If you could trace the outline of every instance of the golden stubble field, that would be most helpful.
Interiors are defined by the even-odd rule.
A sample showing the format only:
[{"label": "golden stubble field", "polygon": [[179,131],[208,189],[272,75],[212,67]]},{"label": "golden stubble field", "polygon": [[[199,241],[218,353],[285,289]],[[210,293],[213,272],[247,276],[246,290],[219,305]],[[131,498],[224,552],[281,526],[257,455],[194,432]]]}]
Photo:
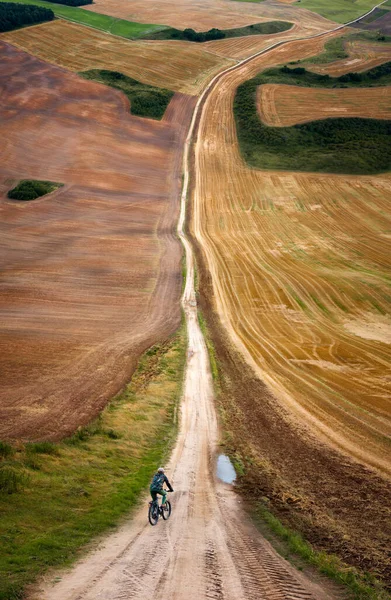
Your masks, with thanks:
[{"label": "golden stubble field", "polygon": [[391,119],[391,87],[351,89],[322,89],[274,84],[267,84],[258,87],[258,110],[261,120],[268,125],[283,127],[330,117],[355,117],[385,119]]},{"label": "golden stubble field", "polygon": [[[182,147],[195,102],[195,97],[175,94],[161,122],[132,116],[129,112],[129,102],[123,94],[43,62],[0,41],[1,61],[0,74],[4,82],[0,115],[0,134],[3,141],[0,172],[0,287],[0,364],[1,382],[0,411],[0,439],[58,439],[90,421],[129,378],[141,353],[145,348],[173,332],[180,322],[181,250],[175,231],[178,216]],[[18,180],[26,178],[50,180],[65,184],[58,191],[31,202],[8,201],[5,194]]]},{"label": "golden stubble field", "polygon": [[301,23],[304,28],[308,25],[324,30],[329,28],[330,21],[321,16],[301,8],[299,4],[290,7],[289,3],[284,3],[268,0],[259,3],[249,2],[237,2],[230,0],[205,0],[201,3],[195,3],[190,0],[163,0],[158,3],[150,3],[139,0],[135,0],[130,3],[126,0],[96,0],[92,5],[88,5],[85,9],[143,23],[157,23],[183,29],[189,27],[199,31],[204,31],[214,27],[222,29],[235,28],[267,20],[283,20]]},{"label": "golden stubble field", "polygon": [[198,94],[216,73],[234,62],[204,50],[204,45],[178,41],[173,42],[159,41],[130,41],[62,20],[56,20],[36,27],[25,28],[2,34],[0,38],[46,61],[73,71],[80,71],[96,68],[116,70],[145,83],[193,95]]},{"label": "golden stubble field", "polygon": [[323,439],[384,472],[390,472],[388,437],[391,432],[390,398],[391,334],[390,306],[391,220],[389,209],[391,197],[390,176],[362,177],[279,172],[264,172],[248,168],[239,155],[232,106],[235,90],[239,84],[265,68],[314,55],[320,52],[326,39],[291,43],[253,61],[241,69],[225,75],[207,99],[200,122],[200,130],[195,152],[196,172],[192,229],[204,253],[212,278],[217,312],[230,336],[259,376],[268,384],[278,400],[306,422]]}]

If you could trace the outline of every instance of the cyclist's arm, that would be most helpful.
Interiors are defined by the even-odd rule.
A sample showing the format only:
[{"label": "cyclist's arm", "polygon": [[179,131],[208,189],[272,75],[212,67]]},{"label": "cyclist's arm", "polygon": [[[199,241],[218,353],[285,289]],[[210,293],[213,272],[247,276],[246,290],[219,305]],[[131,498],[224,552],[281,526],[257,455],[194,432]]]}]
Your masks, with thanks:
[{"label": "cyclist's arm", "polygon": [[164,481],[167,486],[169,491],[172,492],[174,491],[167,477],[165,475],[165,477]]}]

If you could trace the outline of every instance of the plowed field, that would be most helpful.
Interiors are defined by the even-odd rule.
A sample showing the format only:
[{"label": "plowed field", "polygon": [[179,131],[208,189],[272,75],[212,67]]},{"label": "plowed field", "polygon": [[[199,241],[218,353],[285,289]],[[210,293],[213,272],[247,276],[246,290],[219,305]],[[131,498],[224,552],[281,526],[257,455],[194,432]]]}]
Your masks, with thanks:
[{"label": "plowed field", "polygon": [[119,71],[145,83],[189,94],[197,94],[220,69],[231,64],[229,61],[204,50],[200,44],[193,44],[186,42],[145,41],[141,42],[131,41],[108,35],[73,23],[58,20],[50,23],[51,27],[42,26],[21,29],[4,34],[0,38],[42,59],[74,71],[79,71],[95,68],[102,68]]},{"label": "plowed field", "polygon": [[204,31],[214,27],[225,29],[247,25],[264,20],[285,20],[300,23],[305,27],[309,24],[323,30],[330,28],[330,21],[319,15],[303,9],[298,5],[290,6],[289,4],[270,1],[264,1],[259,3],[247,2],[236,2],[229,0],[205,0],[201,3],[195,3],[190,0],[163,0],[158,3],[150,3],[139,0],[135,0],[130,3],[126,0],[97,0],[85,9],[143,23],[157,23],[181,29],[189,27],[199,31]]},{"label": "plowed field", "polygon": [[268,125],[284,127],[330,117],[355,117],[385,119],[391,119],[391,87],[377,88],[345,89],[319,89],[273,84],[268,84],[258,87],[258,109],[261,120]]},{"label": "plowed field", "polygon": [[391,416],[389,407],[391,354],[389,333],[391,328],[390,313],[391,217],[389,209],[391,197],[391,176],[357,177],[259,171],[247,168],[239,156],[232,107],[236,87],[264,68],[317,54],[326,40],[322,38],[283,46],[224,76],[206,101],[200,123],[200,133],[196,149],[196,184],[193,228],[196,237],[203,249],[212,278],[218,313],[230,336],[259,375],[270,387],[278,399],[313,427],[319,435],[363,461],[389,473],[390,468],[388,436],[391,432]]},{"label": "plowed field", "polygon": [[358,72],[368,70],[383,63],[391,60],[391,44],[377,44],[369,41],[356,40],[349,41],[344,45],[348,56],[347,58],[323,65],[319,64],[313,65],[309,64],[308,68],[313,71],[320,73],[326,73],[334,77],[339,76],[348,72]]},{"label": "plowed field", "polygon": [[[36,59],[0,41],[2,59],[0,73],[4,83],[0,116],[0,134],[3,141],[1,158],[0,241],[1,285],[0,315],[1,327],[0,370],[1,374],[0,419],[0,438],[58,438],[90,420],[130,376],[141,351],[158,339],[169,334],[179,324],[180,266],[181,249],[174,232],[178,216],[182,143],[195,102],[193,97],[176,94],[163,122],[132,117],[126,97],[113,89],[83,79]],[[63,188],[36,201],[22,203],[6,200],[4,193],[23,177],[64,182]]]}]

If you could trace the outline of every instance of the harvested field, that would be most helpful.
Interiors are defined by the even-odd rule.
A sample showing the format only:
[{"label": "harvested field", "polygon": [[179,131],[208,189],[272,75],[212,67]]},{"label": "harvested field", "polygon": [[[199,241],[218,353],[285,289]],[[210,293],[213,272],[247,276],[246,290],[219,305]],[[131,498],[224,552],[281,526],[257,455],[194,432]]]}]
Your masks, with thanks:
[{"label": "harvested field", "polygon": [[320,89],[274,84],[267,84],[259,87],[257,100],[258,110],[261,119],[266,125],[284,127],[330,117],[353,117],[385,119],[391,119],[391,87],[382,88],[338,89]]},{"label": "harvested field", "polygon": [[85,9],[143,23],[158,23],[180,29],[192,28],[198,31],[205,31],[214,27],[221,29],[226,29],[240,27],[267,20],[281,20],[299,23],[304,27],[316,27],[320,30],[330,29],[330,21],[320,15],[304,10],[298,5],[291,6],[287,4],[268,0],[258,3],[248,2],[235,2],[231,0],[205,0],[200,4],[196,4],[190,0],[163,0],[157,4],[136,0],[130,4],[127,0],[97,0]]},{"label": "harvested field", "polygon": [[[96,416],[108,400],[129,378],[142,351],[152,343],[167,336],[178,326],[180,319],[179,299],[181,286],[180,265],[181,248],[175,234],[179,205],[182,144],[196,98],[176,94],[162,122],[138,118],[129,114],[129,104],[125,96],[115,90],[80,78],[0,42],[2,56],[1,77],[4,83],[0,116],[0,128],[3,145],[1,157],[1,301],[1,356],[0,438],[59,439]],[[5,199],[6,192],[20,179],[38,179],[64,182],[63,188],[33,202],[21,203]]]},{"label": "harvested field", "polygon": [[[40,26],[18,30],[4,34],[0,38],[42,59],[74,71],[82,71],[94,68],[100,68],[119,71],[144,83],[189,94],[198,94],[212,77],[224,66],[228,66],[232,63],[207,51],[199,45],[185,42],[147,41],[128,41],[93,30],[73,23],[58,20],[50,23],[51,27]],[[68,44],[63,44],[66,38]]]},{"label": "harvested field", "polygon": [[370,41],[358,40],[353,40],[346,43],[345,47],[348,57],[331,63],[311,65],[310,61],[306,68],[317,73],[328,74],[334,77],[342,75],[348,72],[359,72],[368,70],[391,60],[391,44],[378,43]]},{"label": "harvested field", "polygon": [[[194,235],[203,249],[211,275],[218,313],[230,336],[262,380],[267,383],[278,399],[324,439],[385,473],[390,473],[390,450],[387,437],[391,434],[391,416],[389,407],[391,347],[383,341],[368,338],[368,323],[390,313],[389,271],[391,264],[390,176],[362,177],[257,171],[246,167],[239,156],[232,107],[236,87],[262,69],[319,53],[327,37],[283,46],[226,75],[209,96],[201,119],[199,141],[196,147],[197,178],[195,192]],[[364,322],[366,337],[359,336],[346,326],[352,320]]]}]

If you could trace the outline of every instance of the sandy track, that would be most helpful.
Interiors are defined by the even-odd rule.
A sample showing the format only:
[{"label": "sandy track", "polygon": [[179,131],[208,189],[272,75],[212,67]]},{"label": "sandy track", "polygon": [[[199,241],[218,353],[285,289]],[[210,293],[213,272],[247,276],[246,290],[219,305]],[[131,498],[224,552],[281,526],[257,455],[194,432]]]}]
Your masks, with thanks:
[{"label": "sandy track", "polygon": [[355,117],[379,119],[391,119],[391,87],[351,89],[320,89],[274,84],[267,84],[259,87],[257,96],[258,110],[261,120],[268,125],[283,127],[331,117]]},{"label": "sandy track", "polygon": [[[145,41],[141,42],[126,40],[62,20],[57,20],[35,27],[21,29],[0,35],[0,38],[46,61],[74,71],[79,71],[96,68],[114,69],[136,79],[155,86],[162,87],[189,94],[198,94],[215,74],[223,68],[234,63],[205,50],[203,45],[186,42]],[[68,44],[62,43],[65,38]]]},{"label": "sandy track", "polygon": [[137,118],[129,114],[129,104],[125,96],[107,87],[83,80],[2,43],[1,77],[4,82],[1,113],[1,133],[3,141],[1,168],[2,191],[9,189],[13,181],[24,178],[48,179],[65,183],[64,188],[49,196],[30,203],[17,203],[1,198],[1,295],[0,299],[1,333],[0,366],[1,376],[0,438],[59,438],[91,420],[130,377],[140,353],[149,345],[165,337],[177,327],[180,317],[180,246],[175,235],[179,204],[181,148],[194,103],[192,96],[175,96],[165,123]]}]

